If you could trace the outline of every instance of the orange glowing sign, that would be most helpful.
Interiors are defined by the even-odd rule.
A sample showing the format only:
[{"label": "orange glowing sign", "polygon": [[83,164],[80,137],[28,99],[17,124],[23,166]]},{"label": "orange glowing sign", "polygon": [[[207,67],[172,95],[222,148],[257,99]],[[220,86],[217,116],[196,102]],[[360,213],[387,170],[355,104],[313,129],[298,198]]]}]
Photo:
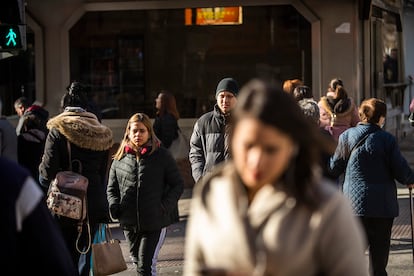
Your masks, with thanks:
[{"label": "orange glowing sign", "polygon": [[242,24],[242,7],[212,7],[210,8],[194,8],[196,9],[186,8],[185,11],[185,25],[233,25]]}]

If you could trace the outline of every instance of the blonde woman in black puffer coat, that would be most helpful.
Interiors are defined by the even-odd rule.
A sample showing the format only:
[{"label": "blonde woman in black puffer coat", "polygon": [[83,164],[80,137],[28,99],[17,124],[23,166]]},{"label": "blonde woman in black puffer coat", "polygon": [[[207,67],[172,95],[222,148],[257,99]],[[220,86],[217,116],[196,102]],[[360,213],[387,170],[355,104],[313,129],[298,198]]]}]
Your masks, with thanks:
[{"label": "blonde woman in black puffer coat", "polygon": [[115,155],[110,169],[107,194],[111,215],[114,219],[118,219],[124,231],[125,236],[129,244],[131,257],[137,265],[137,271],[139,275],[156,275],[156,265],[158,253],[163,243],[166,232],[166,227],[178,221],[178,201],[183,191],[184,183],[175,160],[166,148],[160,147],[160,143],[153,130],[151,121],[148,116],[142,113],[136,113],[129,119],[122,142]]}]

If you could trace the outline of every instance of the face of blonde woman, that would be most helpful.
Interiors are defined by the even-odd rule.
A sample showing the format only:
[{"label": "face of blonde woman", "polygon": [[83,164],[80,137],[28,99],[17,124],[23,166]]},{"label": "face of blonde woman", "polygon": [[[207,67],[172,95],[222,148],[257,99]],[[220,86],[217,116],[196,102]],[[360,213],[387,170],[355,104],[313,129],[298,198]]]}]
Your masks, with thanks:
[{"label": "face of blonde woman", "polygon": [[286,170],[295,151],[296,147],[293,141],[285,134],[270,126],[266,125],[255,119],[249,118],[240,120],[235,127],[232,142],[232,149],[233,159],[237,170],[249,191],[254,193],[266,184],[276,183]]},{"label": "face of blonde woman", "polygon": [[141,122],[133,122],[135,123],[131,123],[130,128],[128,135],[129,140],[137,147],[140,147],[147,143],[149,139],[149,132],[145,125]]}]

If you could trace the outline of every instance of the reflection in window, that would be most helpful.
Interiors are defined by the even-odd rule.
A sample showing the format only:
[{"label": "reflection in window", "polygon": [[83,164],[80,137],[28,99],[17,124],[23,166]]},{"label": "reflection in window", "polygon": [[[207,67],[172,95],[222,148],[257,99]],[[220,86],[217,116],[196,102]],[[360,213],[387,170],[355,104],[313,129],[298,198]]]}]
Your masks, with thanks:
[{"label": "reflection in window", "polygon": [[[312,86],[311,33],[311,24],[291,5],[272,6],[237,7],[239,19],[243,16],[242,24],[222,25],[185,25],[185,9],[172,9],[87,12],[69,31],[70,51],[70,79],[84,82],[91,87],[90,94],[102,111],[104,118],[127,118],[136,112],[145,112],[152,118],[155,114],[155,99],[161,90],[168,90],[176,96],[178,109],[182,118],[195,118],[212,109],[215,102],[215,89],[218,81],[224,77],[234,77],[242,85],[255,76],[274,80],[284,80],[294,78],[300,78]],[[229,11],[219,9],[217,14],[221,17]]]},{"label": "reflection in window", "polygon": [[390,13],[382,10],[383,26],[383,30],[382,37],[384,53],[383,54],[384,58],[383,65],[383,69],[384,83],[397,83],[399,80],[399,50],[399,33],[397,30],[398,18],[396,14]]}]

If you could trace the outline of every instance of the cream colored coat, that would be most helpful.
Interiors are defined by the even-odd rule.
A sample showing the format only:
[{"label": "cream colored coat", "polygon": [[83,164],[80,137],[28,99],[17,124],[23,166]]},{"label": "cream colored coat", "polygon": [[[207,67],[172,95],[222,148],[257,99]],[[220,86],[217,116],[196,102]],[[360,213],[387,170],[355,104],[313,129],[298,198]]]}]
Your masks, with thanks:
[{"label": "cream colored coat", "polygon": [[336,275],[351,276],[368,275],[368,260],[364,254],[365,242],[359,222],[353,215],[348,202],[330,183],[322,183],[321,188],[322,195],[320,208],[312,212],[296,203],[295,199],[289,198],[282,192],[269,185],[259,191],[249,206],[247,202],[246,192],[235,173],[231,164],[225,167],[221,174],[214,174],[197,185],[194,191],[190,216],[187,228],[184,275],[200,275],[204,269],[218,272],[229,271],[239,273],[230,275],[264,275],[297,276],[316,275],[321,272],[325,275]]}]

